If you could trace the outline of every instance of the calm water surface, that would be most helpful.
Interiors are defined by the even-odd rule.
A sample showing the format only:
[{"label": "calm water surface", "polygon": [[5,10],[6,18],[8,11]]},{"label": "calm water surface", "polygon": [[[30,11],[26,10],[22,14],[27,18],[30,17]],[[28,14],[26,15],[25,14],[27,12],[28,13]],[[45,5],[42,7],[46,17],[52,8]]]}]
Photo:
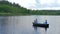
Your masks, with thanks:
[{"label": "calm water surface", "polygon": [[[43,16],[40,15],[36,16],[0,16],[0,34],[60,34],[60,16]],[[32,25],[34,24],[32,24],[33,22],[36,18],[38,19],[38,23],[44,23],[47,18],[47,20],[49,25],[49,29],[48,27],[47,31],[44,30],[46,29],[39,27],[37,29],[36,31]]]}]

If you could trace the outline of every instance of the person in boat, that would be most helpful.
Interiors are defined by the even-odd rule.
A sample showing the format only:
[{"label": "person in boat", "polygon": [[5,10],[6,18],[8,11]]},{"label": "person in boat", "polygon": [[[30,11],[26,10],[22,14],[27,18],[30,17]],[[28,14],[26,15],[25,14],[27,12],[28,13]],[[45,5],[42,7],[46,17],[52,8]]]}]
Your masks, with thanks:
[{"label": "person in boat", "polygon": [[45,20],[45,24],[47,24],[47,20]]},{"label": "person in boat", "polygon": [[35,21],[34,19],[34,23],[37,23],[37,17]]}]

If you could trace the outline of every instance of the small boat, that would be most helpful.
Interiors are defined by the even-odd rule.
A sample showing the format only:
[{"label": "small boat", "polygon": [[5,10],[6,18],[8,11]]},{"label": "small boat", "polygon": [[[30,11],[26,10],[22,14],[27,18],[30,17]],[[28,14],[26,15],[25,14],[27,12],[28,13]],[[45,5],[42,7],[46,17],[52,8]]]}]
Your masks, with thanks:
[{"label": "small boat", "polygon": [[37,23],[33,23],[34,28],[35,27],[39,27],[48,28],[49,26],[49,24],[43,24]]},{"label": "small boat", "polygon": [[47,24],[47,20],[46,19],[45,23],[41,24],[42,23],[37,23],[37,19],[35,20],[34,21],[33,26],[35,27],[39,27],[48,28],[49,26],[49,24]]}]

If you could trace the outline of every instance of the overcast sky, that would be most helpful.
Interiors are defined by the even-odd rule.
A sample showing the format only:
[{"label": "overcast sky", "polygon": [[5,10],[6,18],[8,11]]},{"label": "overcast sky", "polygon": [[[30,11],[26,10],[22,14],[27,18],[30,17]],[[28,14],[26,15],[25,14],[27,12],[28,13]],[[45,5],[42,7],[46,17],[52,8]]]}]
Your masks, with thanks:
[{"label": "overcast sky", "polygon": [[52,10],[58,10],[59,9],[60,11],[60,0],[8,0],[8,1],[17,3],[22,6],[30,9],[52,9],[50,10],[54,9]]}]

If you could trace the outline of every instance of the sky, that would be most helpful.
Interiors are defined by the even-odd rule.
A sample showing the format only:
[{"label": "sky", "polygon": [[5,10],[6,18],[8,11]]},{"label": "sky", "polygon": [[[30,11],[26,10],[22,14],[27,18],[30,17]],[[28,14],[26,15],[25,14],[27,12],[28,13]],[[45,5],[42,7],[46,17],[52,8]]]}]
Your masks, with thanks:
[{"label": "sky", "polygon": [[60,10],[60,0],[7,0],[9,1],[13,3],[13,2],[17,3],[23,7],[27,8],[28,9],[33,9],[37,10],[35,9],[42,10]]}]

